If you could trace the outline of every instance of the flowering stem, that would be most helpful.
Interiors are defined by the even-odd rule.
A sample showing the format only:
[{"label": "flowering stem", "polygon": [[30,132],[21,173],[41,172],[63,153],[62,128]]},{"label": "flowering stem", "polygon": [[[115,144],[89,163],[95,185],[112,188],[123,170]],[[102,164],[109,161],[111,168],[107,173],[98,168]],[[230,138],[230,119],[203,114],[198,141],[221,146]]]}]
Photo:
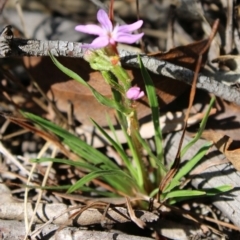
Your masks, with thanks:
[{"label": "flowering stem", "polygon": [[142,146],[138,139],[137,134],[137,133],[139,130],[139,123],[137,117],[136,110],[134,109],[132,113],[128,116],[127,117],[128,125],[132,126],[128,129],[128,134],[130,135],[131,139],[131,144],[129,145],[131,149],[131,153],[132,152],[135,165],[136,165],[138,178],[138,183],[142,190],[148,192],[152,191],[151,190],[151,184],[147,175],[146,169],[144,165],[142,151]]},{"label": "flowering stem", "polygon": [[[109,72],[105,71],[100,71],[105,79],[111,86],[122,86],[125,94],[122,94],[122,91],[118,91],[118,88],[112,87],[112,91],[114,100],[119,104],[123,103],[123,105],[128,111],[123,113],[117,112],[117,114],[122,125],[126,127],[126,123],[127,121],[127,132],[131,139],[130,147],[133,155],[134,162],[136,166],[139,186],[141,186],[142,191],[150,188],[150,183],[145,170],[145,167],[142,160],[142,146],[137,137],[135,133],[139,131],[139,123],[137,117],[137,113],[135,107],[132,103],[132,101],[127,98],[126,95],[127,90],[131,87],[131,80],[126,71],[122,68],[120,64],[116,64],[118,65],[113,65]],[[125,122],[123,115],[125,115]]]},{"label": "flowering stem", "polygon": [[111,72],[105,71],[101,71],[101,73],[105,80],[113,90],[114,88],[115,90],[123,95],[125,94],[124,88],[119,84],[118,83],[114,78],[116,77],[112,75]]},{"label": "flowering stem", "polygon": [[131,80],[128,74],[125,69],[123,69],[121,65],[115,65],[111,70],[111,71],[120,81],[122,83],[125,90],[125,93],[131,86]]},{"label": "flowering stem", "polygon": [[89,62],[92,68],[100,71],[106,82],[111,86],[112,90],[113,97],[117,105],[121,106],[122,112],[117,111],[118,118],[121,124],[126,130],[127,127],[127,132],[130,137],[129,146],[131,150],[136,168],[137,172],[137,180],[142,190],[146,189],[150,190],[150,184],[145,168],[144,164],[142,160],[142,146],[137,137],[135,133],[139,131],[139,123],[137,117],[136,109],[133,103],[134,100],[127,97],[127,92],[131,87],[131,79],[125,69],[123,69],[119,60],[119,57],[111,46],[108,46],[103,49],[99,49],[95,51],[88,50],[85,56],[85,60]]}]

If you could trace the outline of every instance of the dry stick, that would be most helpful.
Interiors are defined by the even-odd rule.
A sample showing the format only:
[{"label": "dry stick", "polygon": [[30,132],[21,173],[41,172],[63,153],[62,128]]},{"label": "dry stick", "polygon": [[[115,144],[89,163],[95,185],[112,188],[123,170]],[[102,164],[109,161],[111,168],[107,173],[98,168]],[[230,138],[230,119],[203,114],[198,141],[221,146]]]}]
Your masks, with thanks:
[{"label": "dry stick", "polygon": [[27,175],[31,174],[30,173],[15,157],[6,149],[2,143],[1,141],[0,144],[0,153],[1,153],[9,160],[15,165],[23,172]]},{"label": "dry stick", "polygon": [[[137,20],[140,20],[140,13],[139,0],[136,0],[136,10]],[[145,45],[142,38],[139,40],[140,47],[143,52],[144,52],[145,46]],[[143,32],[142,28],[137,31],[138,33],[142,33]]]},{"label": "dry stick", "polygon": [[[32,227],[33,222],[39,206],[40,200],[41,202],[42,195],[44,190],[42,189],[41,188],[36,202],[35,208],[31,217],[31,221],[30,219],[29,226],[28,231],[27,231],[24,239],[27,239]],[[53,164],[53,162],[50,162],[47,167],[44,177],[42,182],[41,187],[45,187],[49,174]],[[56,156],[57,152],[57,147],[54,147],[53,152],[52,150],[51,158],[54,158]],[[35,167],[37,165],[34,165],[34,169]]]},{"label": "dry stick", "polygon": [[[27,187],[25,188],[24,201],[24,218],[26,233],[26,235],[24,239],[25,240],[27,239],[27,235],[30,230],[28,221],[27,204],[29,188]],[[45,144],[39,153],[37,157],[37,158],[41,158],[44,153],[45,153],[47,149],[50,145],[50,142],[46,142]],[[31,179],[32,176],[34,172],[37,165],[37,163],[34,163],[32,166],[28,179],[26,185],[30,185]]]},{"label": "dry stick", "polygon": [[[9,26],[5,28],[0,36],[0,57],[11,57],[34,56],[48,56],[49,50],[55,56],[71,57],[76,58],[83,58],[84,53],[86,49],[81,48],[82,43],[63,41],[44,41],[28,39],[23,39],[13,38],[13,34]],[[144,55],[141,55],[144,66],[150,71],[158,75],[169,77],[186,83],[192,85],[194,74],[191,70],[151,57]],[[233,102],[240,105],[240,90],[232,88],[206,76],[199,74],[196,85],[197,88],[206,90],[206,91],[224,99],[228,101]],[[139,62],[138,64],[137,54],[123,50],[119,50],[121,61],[124,65],[130,66],[134,67],[139,68]]]},{"label": "dry stick", "polygon": [[[191,213],[188,211],[183,209],[179,209],[175,206],[167,206],[166,204],[166,207],[174,212],[175,212],[176,215],[179,215],[194,222],[199,223],[202,221],[200,220],[205,220],[210,222],[215,223],[219,225],[224,226],[237,231],[240,231],[240,229],[234,225],[230,223],[226,223],[226,222],[220,220],[216,220],[210,217],[203,216],[202,214]],[[220,235],[220,232],[218,230],[211,226],[204,223],[201,223],[205,226],[210,229],[215,233],[219,235]]]},{"label": "dry stick", "polygon": [[21,129],[17,131],[9,134],[2,137],[1,140],[4,140],[2,141],[13,138],[14,137],[22,135],[29,132],[29,130],[25,129]]},{"label": "dry stick", "polygon": [[131,205],[130,199],[129,197],[125,197],[128,211],[130,218],[137,226],[143,229],[146,227],[146,223],[140,219],[136,217],[135,213]]},{"label": "dry stick", "polygon": [[1,0],[0,3],[0,12],[1,14],[3,10],[5,5],[7,2],[7,0]]},{"label": "dry stick", "polygon": [[25,37],[29,37],[27,33],[25,21],[24,20],[22,8],[18,0],[15,1],[15,6],[20,19],[21,24],[23,29],[23,32]]},{"label": "dry stick", "polygon": [[192,107],[196,91],[197,77],[197,73],[198,75],[201,66],[202,58],[203,53],[208,49],[211,42],[217,30],[218,25],[220,20],[216,20],[213,26],[212,32],[207,43],[200,53],[197,62],[193,81],[192,85],[189,99],[189,103],[184,123],[183,131],[181,137],[177,152],[176,157],[172,166],[170,170],[166,175],[161,182],[159,186],[158,198],[158,202],[160,200],[160,196],[162,192],[167,185],[172,179],[177,172],[178,170],[181,159],[181,149],[187,126],[187,119],[189,118],[191,107]]},{"label": "dry stick", "polygon": [[176,19],[175,15],[175,11],[174,6],[170,5],[170,7],[168,11],[169,12],[168,15],[169,20],[168,18],[167,33],[167,40],[166,45],[167,43],[166,49],[169,50],[173,48],[174,46],[174,29],[175,17]]},{"label": "dry stick", "polygon": [[[107,13],[109,8],[107,4],[103,3],[99,0],[90,0],[91,2],[99,8],[105,10]],[[124,21],[120,18],[118,16],[114,15],[114,19],[117,23],[122,24],[126,24],[125,21]]]},{"label": "dry stick", "polygon": [[7,118],[6,120],[2,125],[0,129],[0,140],[3,140],[3,135],[10,124],[10,122]]},{"label": "dry stick", "polygon": [[226,53],[230,53],[232,49],[233,37],[233,1],[227,1],[227,22],[226,26],[225,35],[226,42],[225,51]]}]

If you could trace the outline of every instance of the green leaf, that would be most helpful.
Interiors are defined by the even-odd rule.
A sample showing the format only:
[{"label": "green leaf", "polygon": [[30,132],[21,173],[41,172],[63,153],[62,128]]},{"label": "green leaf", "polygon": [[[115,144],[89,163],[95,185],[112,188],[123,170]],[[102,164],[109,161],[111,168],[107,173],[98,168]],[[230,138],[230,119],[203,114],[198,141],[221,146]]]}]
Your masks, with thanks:
[{"label": "green leaf", "polygon": [[216,196],[216,195],[224,193],[229,191],[233,189],[234,187],[231,185],[223,185],[218,187],[206,189],[203,190],[205,191],[207,196]]},{"label": "green leaf", "polygon": [[164,152],[162,138],[162,134],[159,119],[159,109],[157,96],[155,87],[151,78],[143,64],[140,56],[138,56],[138,58],[142,75],[144,80],[147,94],[150,108],[151,108],[151,112],[155,135],[154,136],[157,155],[157,157],[152,159],[156,161],[155,165],[160,166],[155,170],[156,182],[159,182],[165,174],[165,168],[160,167],[164,164]]},{"label": "green leaf", "polygon": [[[78,181],[71,187],[69,189],[67,192],[70,193],[77,190],[85,184],[89,182],[94,179],[99,178],[97,177],[105,178],[106,180],[106,176],[114,176],[120,178],[121,178],[122,182],[124,181],[127,182],[127,181],[132,184],[132,186],[133,188],[135,184],[132,178],[126,174],[121,170],[101,170],[99,171],[95,171],[88,174],[83,177]],[[125,191],[127,190],[129,189],[125,189]],[[114,181],[114,179],[111,180]]]},{"label": "green leaf", "polygon": [[212,107],[215,101],[215,97],[212,97],[206,113],[200,124],[200,126],[198,131],[194,138],[181,150],[181,157],[184,156],[184,155],[193,144],[197,142],[201,136],[203,131],[204,131],[209,115]]},{"label": "green leaf", "polygon": [[171,191],[173,189],[181,184],[182,183],[178,180],[174,178],[173,178],[164,190],[163,192],[164,194]]},{"label": "green leaf", "polygon": [[171,198],[188,197],[192,197],[204,195],[207,193],[205,191],[193,190],[174,190],[176,191],[172,191],[162,195],[163,200],[171,199]]},{"label": "green leaf", "polygon": [[74,79],[86,87],[92,92],[95,97],[100,103],[104,105],[115,109],[122,112],[126,111],[126,110],[122,105],[118,104],[116,104],[116,102],[104,96],[98,92],[90,85],[85,81],[77,74],[71,70],[64,66],[49,52],[49,54],[54,64],[63,72],[71,78]]},{"label": "green leaf", "polygon": [[[224,186],[220,186],[215,188],[205,189],[203,189],[206,194],[205,193],[204,197],[210,197],[215,196],[220,194],[224,194],[224,193],[229,191],[233,189],[234,188],[230,185],[222,185]],[[172,198],[168,200],[168,204],[172,205],[178,203],[176,202],[186,201],[190,199],[192,199],[196,197],[197,196],[186,196],[184,197]]]},{"label": "green leaf", "polygon": [[[22,184],[21,186],[25,188],[34,189],[50,190],[54,191],[65,190],[69,189],[72,185],[53,186],[42,186],[30,185]],[[111,192],[100,191],[93,188],[83,186],[83,187],[77,189],[84,192],[95,193],[98,195],[108,197],[115,197],[120,196],[116,194]]]},{"label": "green leaf", "polygon": [[101,127],[93,120],[92,121],[93,123],[96,127],[108,141],[115,149],[125,164],[127,168],[131,175],[132,176],[135,178],[137,178],[136,176],[136,172],[126,153],[118,143],[107,134],[105,130]]},{"label": "green leaf", "polygon": [[159,110],[158,101],[154,84],[149,74],[143,64],[140,56],[138,54],[138,59],[140,66],[141,71],[145,84],[147,94],[149,103],[151,110],[152,114],[152,118],[155,134],[155,142],[157,151],[157,155],[158,161],[161,162],[156,164],[161,165],[163,162],[163,151],[162,140],[162,136],[159,119]]},{"label": "green leaf", "polygon": [[[106,117],[108,125],[108,126],[114,137],[114,140],[122,150],[124,150],[122,145],[120,141],[119,140],[118,135],[114,126],[113,125],[113,124],[108,114],[107,113]],[[121,126],[123,126],[125,125],[121,123]]]},{"label": "green leaf", "polygon": [[[180,179],[185,176],[197,165],[200,160],[202,160],[205,155],[209,149],[212,145],[212,143],[205,143],[201,148],[195,155],[193,158],[187,161],[186,162],[182,168],[180,168],[180,169],[169,184],[164,190],[164,194],[165,193],[170,191],[180,183]],[[175,184],[178,183],[177,185]]]},{"label": "green leaf", "polygon": [[[53,133],[62,138],[62,143],[67,145],[72,151],[79,155],[82,161],[92,164],[93,168],[95,166],[99,170],[104,171],[119,171],[126,176],[126,173],[123,172],[118,165],[102,153],[96,149],[86,143],[74,135],[65,130],[58,126],[40,117],[30,113],[23,113],[24,116],[32,120],[36,124],[44,129],[49,131]],[[110,186],[118,191],[123,192],[127,194],[131,194],[134,189],[138,191],[138,187],[134,181],[130,182],[131,181],[125,181],[123,182],[121,177],[122,175],[118,172],[118,175],[112,176],[111,178],[103,176],[101,176]],[[86,167],[88,165],[81,165]]]},{"label": "green leaf", "polygon": [[53,123],[40,117],[30,113],[22,112],[23,115],[27,118],[31,120],[39,126],[55,134],[59,137],[63,139],[62,142],[69,146],[70,149],[77,154],[82,158],[84,158],[86,162],[87,161],[93,164],[100,164],[106,168],[109,169],[120,169],[118,165],[116,164],[110,159],[102,153],[85,142],[76,136],[68,132],[68,131]]},{"label": "green leaf", "polygon": [[151,149],[147,143],[142,137],[139,132],[136,132],[136,135],[138,140],[141,144],[146,152],[147,152],[148,156],[152,158],[153,159],[155,164],[154,165],[153,167],[155,168],[159,167],[163,169],[163,171],[167,172],[167,170],[165,166],[158,160],[157,156],[154,155]]}]

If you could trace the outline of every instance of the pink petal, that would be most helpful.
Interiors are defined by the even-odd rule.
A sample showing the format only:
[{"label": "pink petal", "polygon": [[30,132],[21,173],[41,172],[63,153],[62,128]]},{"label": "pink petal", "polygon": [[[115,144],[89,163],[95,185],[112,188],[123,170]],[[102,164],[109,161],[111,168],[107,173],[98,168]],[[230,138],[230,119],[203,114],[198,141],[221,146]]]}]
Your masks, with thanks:
[{"label": "pink petal", "polygon": [[145,94],[143,91],[141,91],[138,96],[138,99],[142,98]]},{"label": "pink petal", "polygon": [[117,42],[131,44],[136,42],[140,39],[141,39],[144,34],[145,33],[136,34],[120,33],[118,33],[117,36],[114,37],[114,40]]},{"label": "pink petal", "polygon": [[139,90],[141,89],[138,87],[131,87],[126,93],[127,98],[131,100],[136,100],[142,98],[144,96],[144,92]]},{"label": "pink petal", "polygon": [[131,92],[128,91],[126,94],[127,98],[131,100],[135,97],[135,93]]},{"label": "pink petal", "polygon": [[107,14],[104,10],[100,9],[97,14],[97,18],[103,29],[104,28],[106,31],[111,32],[112,32],[113,27],[112,23],[109,18]]},{"label": "pink petal", "polygon": [[142,26],[143,22],[144,21],[140,20],[132,24],[119,26],[118,29],[119,32],[123,32],[128,33],[134,31],[138,29]]},{"label": "pink petal", "polygon": [[93,48],[95,49],[102,48],[108,45],[109,43],[109,39],[106,37],[97,37],[96,40],[95,38],[91,44],[86,44],[82,45],[82,47],[89,48]]},{"label": "pink petal", "polygon": [[90,24],[86,25],[79,25],[75,27],[75,30],[78,31],[89,34],[97,35],[101,35],[103,31],[101,27],[97,25],[93,24]]}]

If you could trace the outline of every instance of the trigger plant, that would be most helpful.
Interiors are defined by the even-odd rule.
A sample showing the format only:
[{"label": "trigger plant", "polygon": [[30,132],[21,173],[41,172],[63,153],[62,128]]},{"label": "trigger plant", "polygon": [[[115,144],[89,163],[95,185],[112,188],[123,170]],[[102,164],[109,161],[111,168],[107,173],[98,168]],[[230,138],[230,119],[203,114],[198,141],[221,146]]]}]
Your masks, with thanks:
[{"label": "trigger plant", "polygon": [[[62,65],[54,56],[50,55],[54,63],[59,69],[91,91],[99,103],[114,109],[122,130],[125,136],[130,155],[119,142],[114,127],[109,120],[109,127],[112,131],[115,137],[110,136],[99,124],[92,119],[94,125],[102,135],[115,149],[121,159],[123,164],[120,166],[114,161],[73,134],[55,124],[29,113],[24,113],[25,116],[33,121],[42,128],[58,136],[62,143],[68,147],[73,153],[79,157],[79,161],[73,161],[73,159],[43,158],[33,160],[37,162],[51,161],[57,163],[64,163],[81,169],[84,174],[78,181],[68,188],[68,193],[78,190],[92,192],[97,194],[111,197],[116,196],[141,197],[145,200],[155,196],[158,190],[159,183],[165,175],[167,171],[163,163],[163,158],[162,135],[159,120],[159,108],[154,85],[139,56],[139,64],[143,78],[145,82],[145,89],[132,85],[132,80],[125,69],[122,67],[119,54],[117,48],[118,43],[132,44],[137,42],[143,37],[144,33],[132,33],[142,27],[143,21],[139,20],[132,24],[127,25],[114,25],[104,10],[100,9],[97,14],[97,18],[99,25],[92,24],[76,26],[75,30],[85,33],[98,36],[89,44],[81,44],[85,52],[84,58],[89,64],[93,70],[100,72],[112,91],[112,97],[107,97],[103,95],[86,82],[76,73]],[[204,150],[195,156],[192,164],[188,164],[166,188],[160,201],[172,200],[173,204],[179,199],[202,195],[206,195],[206,191],[181,191],[180,186],[181,178],[188,174],[191,170],[207,151],[211,144],[204,146]],[[153,152],[148,144],[141,136],[139,132],[139,124],[137,116],[137,101],[145,97],[146,94],[149,106],[152,112],[152,122],[155,133],[154,137],[156,150]],[[104,186],[108,186],[105,191],[97,191],[96,189],[87,184],[96,179]],[[143,154],[143,150],[147,153],[148,157],[144,159]],[[208,111],[204,119],[205,123],[209,113]],[[219,189],[223,191],[229,188]],[[204,123],[200,129],[203,130]]]}]

